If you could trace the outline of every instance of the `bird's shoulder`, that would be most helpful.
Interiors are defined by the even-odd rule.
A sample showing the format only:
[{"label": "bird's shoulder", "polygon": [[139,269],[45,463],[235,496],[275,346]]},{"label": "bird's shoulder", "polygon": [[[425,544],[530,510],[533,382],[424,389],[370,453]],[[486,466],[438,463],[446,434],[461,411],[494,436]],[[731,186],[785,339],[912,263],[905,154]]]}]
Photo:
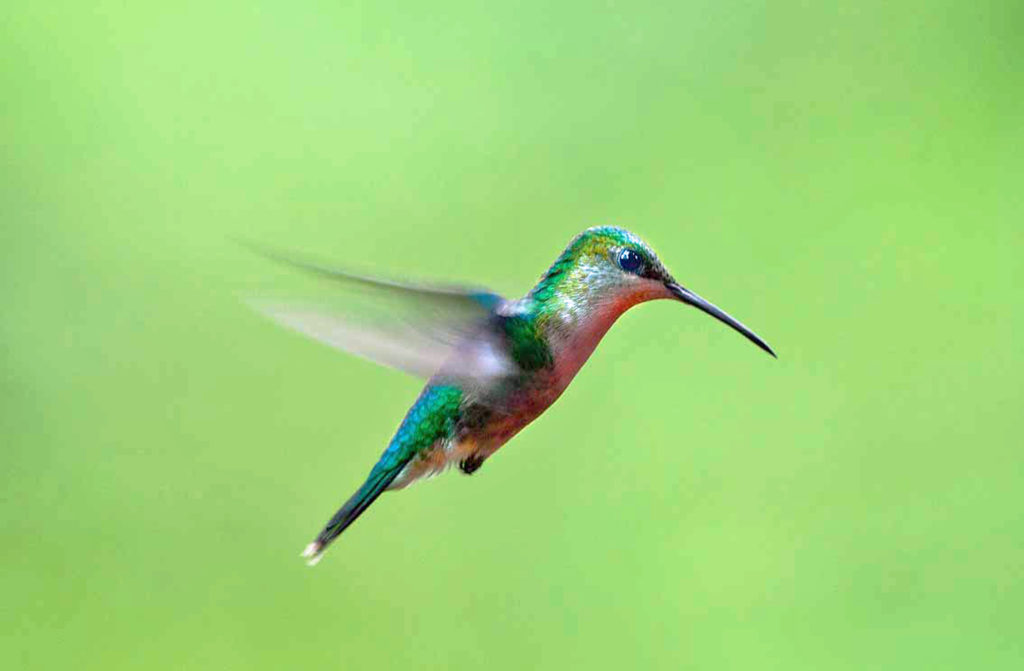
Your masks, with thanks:
[{"label": "bird's shoulder", "polygon": [[496,312],[493,326],[502,340],[512,360],[522,372],[530,372],[552,367],[553,359],[551,347],[536,311],[520,304],[512,303],[512,308]]}]

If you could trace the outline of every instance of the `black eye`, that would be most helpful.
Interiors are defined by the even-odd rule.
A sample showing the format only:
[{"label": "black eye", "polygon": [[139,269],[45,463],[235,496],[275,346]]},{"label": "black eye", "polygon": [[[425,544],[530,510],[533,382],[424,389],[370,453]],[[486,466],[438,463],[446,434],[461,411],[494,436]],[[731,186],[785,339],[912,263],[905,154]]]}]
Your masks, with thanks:
[{"label": "black eye", "polygon": [[630,249],[624,249],[618,254],[617,263],[622,270],[629,273],[638,274],[642,271],[644,264],[642,257],[636,252]]}]

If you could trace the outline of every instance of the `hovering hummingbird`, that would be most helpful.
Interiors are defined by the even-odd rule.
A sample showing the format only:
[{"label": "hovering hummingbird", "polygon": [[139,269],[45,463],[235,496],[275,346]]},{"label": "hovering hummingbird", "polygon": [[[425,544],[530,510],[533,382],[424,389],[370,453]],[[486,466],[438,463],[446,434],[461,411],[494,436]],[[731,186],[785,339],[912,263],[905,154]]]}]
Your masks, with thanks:
[{"label": "hovering hummingbird", "polygon": [[677,282],[646,243],[629,231],[615,227],[593,227],[576,236],[527,295],[512,301],[484,289],[405,284],[355,275],[277,255],[270,255],[330,279],[333,287],[350,298],[334,306],[308,302],[256,300],[254,306],[285,325],[335,347],[428,380],[363,485],[338,510],[302,555],[315,565],[328,545],[363,513],[384,491],[404,488],[416,480],[439,473],[455,463],[464,474],[474,474],[493,453],[549,407],[562,394],[614,321],[628,308],[653,299],[673,299],[695,307],[732,327],[774,358],[773,350],[746,326]]}]

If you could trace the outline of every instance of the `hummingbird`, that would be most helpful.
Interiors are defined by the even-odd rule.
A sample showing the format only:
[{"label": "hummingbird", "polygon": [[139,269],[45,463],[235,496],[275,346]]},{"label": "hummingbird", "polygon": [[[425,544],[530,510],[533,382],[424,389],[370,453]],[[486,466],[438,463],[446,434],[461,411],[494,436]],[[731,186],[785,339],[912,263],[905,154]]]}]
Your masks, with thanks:
[{"label": "hummingbird", "polygon": [[574,237],[525,297],[511,300],[483,288],[405,283],[363,276],[279,254],[267,255],[328,279],[334,294],[348,297],[335,304],[305,301],[255,300],[252,305],[281,324],[339,349],[426,379],[426,384],[362,485],[346,500],[302,553],[311,566],[319,561],[327,547],[385,491],[397,490],[456,465],[465,475],[473,474],[500,448],[559,398],[616,319],[632,306],[656,299],[674,300],[695,307],[734,329],[775,358],[768,344],[739,321],[678,282],[644,241],[628,230],[610,225],[588,228]]}]

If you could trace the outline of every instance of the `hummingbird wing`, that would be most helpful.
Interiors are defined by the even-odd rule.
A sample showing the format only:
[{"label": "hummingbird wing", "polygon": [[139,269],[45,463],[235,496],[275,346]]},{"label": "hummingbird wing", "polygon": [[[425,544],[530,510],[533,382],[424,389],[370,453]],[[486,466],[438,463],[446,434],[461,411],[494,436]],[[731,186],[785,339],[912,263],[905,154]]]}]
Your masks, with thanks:
[{"label": "hummingbird wing", "polygon": [[482,382],[506,375],[514,369],[514,364],[496,340],[492,325],[495,311],[507,301],[499,295],[482,288],[407,283],[358,275],[287,255],[256,249],[263,255],[310,273],[321,280],[319,290],[300,297],[250,299],[250,305],[287,327],[341,350],[422,378],[430,378],[444,365],[446,376],[478,386]]}]

